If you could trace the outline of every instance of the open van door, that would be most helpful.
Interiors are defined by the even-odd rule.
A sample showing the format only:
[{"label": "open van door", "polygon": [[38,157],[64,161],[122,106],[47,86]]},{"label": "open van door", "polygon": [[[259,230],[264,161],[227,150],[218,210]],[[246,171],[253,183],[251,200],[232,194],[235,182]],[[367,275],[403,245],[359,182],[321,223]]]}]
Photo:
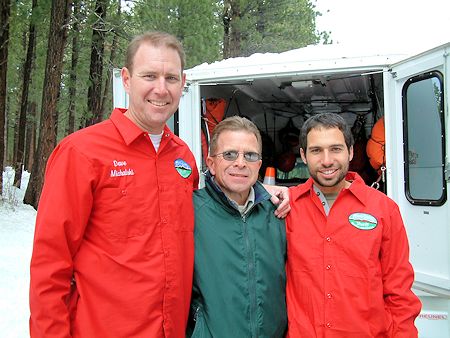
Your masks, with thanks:
[{"label": "open van door", "polygon": [[187,85],[184,89],[180,102],[178,120],[179,125],[184,127],[179,128],[179,137],[186,142],[195,157],[198,169],[201,170],[202,166],[201,132],[201,106],[200,89],[198,83],[193,83]]},{"label": "open van door", "polygon": [[420,317],[416,321],[420,337],[450,338],[450,322],[448,317],[450,309],[450,204],[448,200],[449,182],[449,112],[448,108],[449,64],[450,43],[392,65],[390,72],[384,75],[387,88],[385,93],[386,157],[388,183],[388,195],[398,203],[407,229],[410,245],[410,254],[415,273],[414,291],[421,299],[423,307]]}]

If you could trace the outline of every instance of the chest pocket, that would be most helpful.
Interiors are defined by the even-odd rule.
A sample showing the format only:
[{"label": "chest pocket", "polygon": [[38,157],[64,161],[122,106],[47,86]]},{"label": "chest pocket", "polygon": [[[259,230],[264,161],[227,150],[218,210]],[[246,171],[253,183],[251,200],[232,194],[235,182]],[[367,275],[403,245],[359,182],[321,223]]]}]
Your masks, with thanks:
[{"label": "chest pocket", "polygon": [[121,177],[115,184],[104,187],[96,192],[90,219],[92,226],[105,234],[108,238],[117,239],[126,239],[144,235],[155,231],[160,227],[168,227],[175,231],[193,231],[193,223],[192,182],[188,179],[175,177],[171,181],[167,180],[137,181],[135,177]]},{"label": "chest pocket", "polygon": [[124,185],[120,187],[107,187],[102,189],[96,194],[93,209],[91,215],[91,225],[104,233],[108,238],[117,239],[125,239],[140,236],[154,230],[155,215],[154,215],[156,192],[152,192],[153,189],[147,185],[134,186],[132,185]]},{"label": "chest pocket", "polygon": [[336,239],[337,256],[340,269],[344,274],[351,277],[368,278],[368,277],[373,269],[379,266],[379,260],[381,240],[381,226],[368,230],[359,229],[349,224],[346,224],[345,230],[335,237]]},{"label": "chest pocket", "polygon": [[160,182],[159,188],[160,208],[161,221],[164,227],[166,225],[172,227],[176,231],[193,231],[194,227],[193,208],[193,202],[192,198],[193,192],[193,186],[191,180],[181,178],[170,182]]}]

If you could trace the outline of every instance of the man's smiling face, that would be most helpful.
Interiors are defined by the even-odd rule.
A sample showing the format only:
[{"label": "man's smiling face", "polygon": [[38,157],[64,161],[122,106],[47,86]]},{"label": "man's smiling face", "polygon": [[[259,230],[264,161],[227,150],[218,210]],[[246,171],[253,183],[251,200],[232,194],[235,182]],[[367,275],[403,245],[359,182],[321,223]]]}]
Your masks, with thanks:
[{"label": "man's smiling face", "polygon": [[181,68],[181,62],[179,54],[173,49],[162,46],[157,47],[147,43],[143,43],[138,49],[134,57],[132,71],[125,68],[122,69],[122,77],[125,90],[129,94],[130,102],[126,116],[128,117],[142,129],[153,134],[158,134],[162,131],[165,124],[178,108],[179,103],[185,81],[185,77]]},{"label": "man's smiling face", "polygon": [[353,156],[353,147],[347,147],[343,133],[337,128],[323,128],[314,128],[310,130],[307,136],[307,144],[306,151],[301,149],[302,160],[307,164],[309,172],[315,183],[323,193],[338,193],[345,185],[345,178],[349,168],[349,163]]},{"label": "man's smiling face", "polygon": [[[245,160],[243,154],[247,152],[261,153],[256,136],[252,133],[247,131],[239,131],[225,130],[218,136],[216,152],[207,158],[207,163],[211,173],[215,178],[215,182],[220,186],[222,190],[229,198],[242,205],[247,199],[250,189],[257,181],[259,169],[263,161],[249,162]],[[219,155],[226,151],[235,151],[239,152],[238,158],[233,161],[229,161]]]}]

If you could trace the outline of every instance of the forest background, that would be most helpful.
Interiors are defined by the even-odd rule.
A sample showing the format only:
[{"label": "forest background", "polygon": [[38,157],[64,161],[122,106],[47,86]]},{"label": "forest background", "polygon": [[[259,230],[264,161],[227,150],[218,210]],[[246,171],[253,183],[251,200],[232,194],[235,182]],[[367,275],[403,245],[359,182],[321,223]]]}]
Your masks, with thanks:
[{"label": "forest background", "polygon": [[133,36],[147,30],[162,30],[174,34],[182,41],[187,57],[187,68],[203,63],[238,56],[247,56],[256,52],[280,52],[313,44],[330,42],[330,32],[320,32],[316,30],[316,19],[320,14],[312,1],[308,0],[132,0],[0,0],[0,168],[11,166],[16,170],[15,185],[18,186],[24,169],[32,173],[24,199],[25,203],[37,207],[43,181],[45,166],[49,156],[59,140],[70,133],[108,118],[112,107],[112,69],[123,66],[127,45]]}]

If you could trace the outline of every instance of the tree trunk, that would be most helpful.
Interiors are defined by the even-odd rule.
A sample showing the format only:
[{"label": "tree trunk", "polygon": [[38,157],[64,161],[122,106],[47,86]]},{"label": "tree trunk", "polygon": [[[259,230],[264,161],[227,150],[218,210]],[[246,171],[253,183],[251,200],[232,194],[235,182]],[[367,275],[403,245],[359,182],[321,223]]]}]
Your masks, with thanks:
[{"label": "tree trunk", "polygon": [[[5,152],[5,136],[6,114],[6,101],[7,85],[6,81],[7,77],[8,45],[9,41],[9,29],[10,7],[10,0],[0,0],[0,165],[1,173],[3,173]],[[0,196],[3,196],[3,178],[0,176]]]},{"label": "tree trunk", "polygon": [[36,139],[36,102],[32,101],[29,105],[29,111],[28,113],[29,117],[27,120],[25,149],[24,156],[24,170],[31,171],[35,151]]},{"label": "tree trunk", "polygon": [[266,34],[265,33],[266,22],[265,21],[265,1],[263,0],[257,0],[257,15],[256,30],[262,35]]},{"label": "tree trunk", "polygon": [[79,7],[80,5],[78,0],[73,0],[73,15],[74,19],[73,28],[72,46],[71,65],[70,75],[69,88],[68,122],[67,134],[72,134],[75,130],[75,115],[76,103],[75,105],[77,86],[77,69],[79,53]]},{"label": "tree trunk", "polygon": [[105,37],[105,21],[107,6],[107,0],[97,0],[95,12],[97,19],[93,27],[91,54],[90,73],[89,77],[90,83],[88,91],[88,112],[91,118],[87,120],[86,126],[94,124],[101,121],[103,117],[103,112],[101,111],[102,93],[102,78],[104,53]]},{"label": "tree trunk", "polygon": [[242,35],[239,26],[239,21],[241,17],[241,10],[239,1],[233,0],[224,0],[224,11],[222,19],[224,25],[223,54],[224,59],[239,56],[241,51],[241,43]]},{"label": "tree trunk", "polygon": [[231,24],[231,6],[230,1],[225,0],[227,1],[224,1],[224,10],[222,18],[223,23],[224,27],[223,48],[223,57],[224,59],[229,58],[229,52]]},{"label": "tree trunk", "polygon": [[15,157],[16,158],[15,169],[16,169],[15,176],[14,185],[20,188],[20,185],[22,177],[22,169],[24,161],[25,131],[26,131],[28,100],[29,88],[31,81],[31,75],[35,56],[36,30],[33,18],[33,12],[37,6],[37,0],[32,0],[32,17],[30,21],[29,32],[29,38],[23,75],[22,97],[21,98],[20,111],[18,127],[18,136],[17,149]]},{"label": "tree trunk", "polygon": [[[101,102],[101,106],[100,111],[103,112],[105,111],[105,106],[106,100],[108,97],[109,86],[111,81],[113,69],[115,64],[115,60],[116,52],[118,41],[118,37],[116,29],[114,29],[113,34],[113,40],[111,45],[111,49],[109,63],[110,67],[107,72],[104,90]],[[121,13],[121,0],[118,0],[117,19],[119,21],[120,21]]]},{"label": "tree trunk", "polygon": [[40,128],[38,146],[32,169],[32,173],[24,199],[24,203],[29,204],[36,208],[38,204],[43,184],[45,167],[48,159],[56,143],[56,132],[55,116],[57,109],[57,99],[59,95],[64,52],[64,48],[67,36],[67,27],[70,11],[69,0],[52,0],[50,28],[48,42],[47,54],[42,101]]}]

